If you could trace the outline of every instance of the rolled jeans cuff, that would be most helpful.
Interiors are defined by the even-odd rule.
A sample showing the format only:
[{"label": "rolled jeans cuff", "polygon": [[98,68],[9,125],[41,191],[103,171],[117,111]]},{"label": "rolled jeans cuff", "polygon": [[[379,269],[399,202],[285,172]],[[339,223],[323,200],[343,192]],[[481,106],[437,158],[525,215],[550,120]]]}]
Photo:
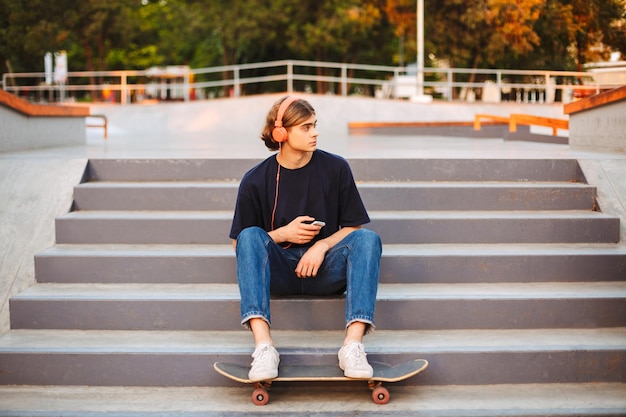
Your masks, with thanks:
[{"label": "rolled jeans cuff", "polygon": [[366,335],[374,331],[376,327],[374,322],[371,320],[363,318],[356,318],[347,322],[346,327],[346,329],[351,325],[358,322],[366,324],[366,329],[364,334]]},{"label": "rolled jeans cuff", "polygon": [[270,322],[266,317],[261,314],[254,314],[254,313],[246,316],[241,320],[241,324],[245,329],[250,330],[251,330],[250,321],[253,319],[261,319],[265,321],[268,325],[270,327],[271,327],[271,323]]}]

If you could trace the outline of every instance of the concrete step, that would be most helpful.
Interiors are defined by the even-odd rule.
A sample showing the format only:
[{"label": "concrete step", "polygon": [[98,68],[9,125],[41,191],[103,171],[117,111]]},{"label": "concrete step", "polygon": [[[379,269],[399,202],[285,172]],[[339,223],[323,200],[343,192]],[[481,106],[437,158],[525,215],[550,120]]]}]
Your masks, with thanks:
[{"label": "concrete step", "polygon": [[[249,331],[118,331],[12,330],[0,338],[0,385],[181,386],[240,386],[215,372],[211,365],[216,361],[228,361],[244,364],[250,364],[253,342]],[[624,382],[626,363],[626,328],[583,329],[388,331],[379,330],[366,337],[365,343],[369,361],[375,362],[396,363],[417,358],[427,359],[431,365],[425,372],[400,384],[405,386],[552,383]],[[343,340],[344,331],[274,331],[274,337],[283,365],[304,364],[336,364],[338,350]]]},{"label": "concrete step", "polygon": [[[422,357],[431,361],[428,371],[402,384],[392,385],[392,403],[382,408],[371,403],[368,391],[350,383],[311,387],[300,384],[276,385],[270,406],[253,407],[249,390],[213,372],[212,362],[223,359],[248,365],[253,344],[250,332],[241,330],[234,255],[228,235],[239,180],[256,160],[106,160],[89,161],[84,183],[75,188],[74,211],[56,219],[57,245],[35,256],[36,285],[9,299],[12,330],[0,337],[0,416],[64,410],[74,416],[103,415],[110,410],[120,416],[163,415],[294,414],[294,410],[332,415],[613,415],[625,415],[626,384],[626,248],[619,242],[619,218],[595,211],[596,189],[587,184],[576,160],[351,160],[351,166],[372,219],[371,228],[381,233],[384,244],[376,318],[378,330],[365,338],[370,361],[391,363]],[[284,364],[334,364],[343,335],[344,297],[319,298],[297,297],[272,300],[273,334]],[[94,408],[81,397],[70,385],[78,385],[90,392],[103,388]],[[134,409],[129,395],[159,391],[154,400]],[[4,393],[20,398],[21,403],[4,399]],[[117,409],[116,398],[127,398]],[[273,407],[284,400],[285,407]]]},{"label": "concrete step", "polygon": [[[397,330],[424,329],[565,328],[609,327],[626,326],[626,282],[585,282],[573,283],[554,283],[432,284],[380,284],[377,298],[376,323],[382,329]],[[233,330],[239,328],[239,292],[236,284],[38,284],[10,298],[11,329],[158,330]],[[345,301],[344,297],[280,297],[272,301],[273,328],[279,330],[307,329],[312,330],[342,329],[344,325]]]},{"label": "concrete step", "polygon": [[169,210],[190,210],[194,211],[211,210],[234,210],[239,183],[232,181],[227,182],[207,181],[184,182],[178,181],[154,182],[100,182],[88,182],[77,185],[74,189],[74,210]]},{"label": "concrete step", "polygon": [[[578,183],[518,182],[359,182],[358,187],[366,207],[370,210],[565,210],[594,210],[596,191],[594,187]],[[185,182],[85,182],[74,188],[74,210],[230,210],[235,206],[238,182],[223,182],[207,181]]]},{"label": "concrete step", "polygon": [[[599,212],[571,210],[566,211],[370,211],[372,222],[368,226],[379,233],[383,241],[390,244],[457,243],[619,243],[619,218]],[[229,242],[228,235],[232,219],[232,211],[77,211],[56,218],[56,242],[62,244],[223,244]]]},{"label": "concrete step", "polygon": [[[576,160],[570,159],[349,159],[355,178],[359,181],[535,181],[585,182],[584,176]],[[238,180],[260,160],[249,159],[90,159],[84,181],[187,181],[220,180],[229,181]]]},{"label": "concrete step", "polygon": [[376,183],[358,183],[359,191],[368,210],[413,210],[417,211],[428,210],[450,211],[461,210],[473,211],[492,210],[511,210],[515,211],[532,210],[593,210],[596,203],[596,189],[585,184],[576,183],[502,182],[380,182]]},{"label": "concrete step", "polygon": [[391,401],[382,407],[369,400],[369,391],[358,382],[341,389],[331,389],[327,386],[312,387],[305,385],[276,385],[271,389],[269,405],[259,407],[252,404],[250,385],[231,388],[187,387],[98,387],[78,386],[74,387],[20,386],[0,387],[0,416],[39,417],[144,417],[253,416],[279,416],[312,415],[323,417],[366,415],[374,417],[381,416],[450,417],[500,417],[504,416],[537,417],[624,416],[626,412],[626,384],[615,383],[563,384],[533,384],[461,386],[432,386],[406,387],[389,384]]},{"label": "concrete step", "polygon": [[[547,281],[622,281],[626,275],[626,247],[607,244],[505,244],[491,245],[467,244],[414,245],[384,245],[381,263],[380,283],[538,282]],[[60,244],[38,253],[35,257],[35,273],[40,283],[234,283],[236,278],[236,265],[234,251],[231,244],[219,245],[64,245]]]}]

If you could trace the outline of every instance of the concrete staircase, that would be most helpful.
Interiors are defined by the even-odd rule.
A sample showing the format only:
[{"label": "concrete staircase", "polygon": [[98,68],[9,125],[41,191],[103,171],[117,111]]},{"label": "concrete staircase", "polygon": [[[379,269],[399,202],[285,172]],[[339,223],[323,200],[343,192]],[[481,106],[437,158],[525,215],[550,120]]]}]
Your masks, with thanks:
[{"label": "concrete staircase", "polygon": [[[393,363],[419,357],[430,360],[428,371],[390,389],[392,398],[387,406],[375,406],[359,383],[315,387],[279,385],[268,407],[254,407],[249,399],[250,389],[230,382],[212,370],[214,360],[249,363],[253,339],[240,327],[234,253],[227,237],[239,179],[255,160],[91,160],[83,181],[74,190],[74,210],[56,220],[56,245],[35,256],[36,285],[10,299],[11,330],[0,339],[0,415],[101,415],[105,409],[123,415],[225,415],[245,412],[279,414],[316,411],[325,415],[394,413],[433,416],[496,415],[626,415],[626,247],[619,245],[619,219],[598,211],[595,188],[587,184],[576,160],[351,160],[351,165],[373,222],[368,226],[380,233],[384,246],[376,319],[378,330],[365,340],[370,360]],[[283,363],[334,363],[343,334],[344,298],[275,299],[272,306],[274,333]],[[23,405],[2,401],[2,391]],[[135,394],[135,403],[120,399]]]}]

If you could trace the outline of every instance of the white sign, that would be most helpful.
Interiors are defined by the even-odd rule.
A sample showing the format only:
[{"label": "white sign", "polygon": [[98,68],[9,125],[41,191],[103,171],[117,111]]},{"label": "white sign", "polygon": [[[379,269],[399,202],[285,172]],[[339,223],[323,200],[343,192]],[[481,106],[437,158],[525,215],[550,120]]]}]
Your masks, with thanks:
[{"label": "white sign", "polygon": [[48,51],[44,56],[45,79],[46,86],[47,85],[51,85],[52,83],[52,54]]},{"label": "white sign", "polygon": [[67,80],[67,55],[65,51],[61,51],[59,52],[55,52],[55,64],[54,81],[57,83],[64,84]]}]

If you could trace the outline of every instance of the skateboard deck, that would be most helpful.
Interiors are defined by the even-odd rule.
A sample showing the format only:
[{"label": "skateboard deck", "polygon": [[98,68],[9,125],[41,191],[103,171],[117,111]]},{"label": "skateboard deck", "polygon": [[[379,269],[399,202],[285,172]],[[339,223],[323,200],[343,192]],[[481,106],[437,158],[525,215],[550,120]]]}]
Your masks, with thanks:
[{"label": "skateboard deck", "polygon": [[313,382],[336,381],[366,381],[372,392],[372,399],[379,404],[386,404],[390,398],[388,390],[381,384],[402,381],[420,373],[427,368],[428,362],[422,358],[395,365],[390,365],[378,363],[371,363],[374,373],[372,377],[362,379],[345,377],[342,370],[337,365],[280,366],[278,378],[266,381],[253,381],[248,378],[249,367],[231,363],[218,362],[214,363],[214,369],[224,376],[240,383],[256,385],[252,396],[253,402],[258,405],[265,405],[269,399],[268,391],[271,386],[272,382]]}]

